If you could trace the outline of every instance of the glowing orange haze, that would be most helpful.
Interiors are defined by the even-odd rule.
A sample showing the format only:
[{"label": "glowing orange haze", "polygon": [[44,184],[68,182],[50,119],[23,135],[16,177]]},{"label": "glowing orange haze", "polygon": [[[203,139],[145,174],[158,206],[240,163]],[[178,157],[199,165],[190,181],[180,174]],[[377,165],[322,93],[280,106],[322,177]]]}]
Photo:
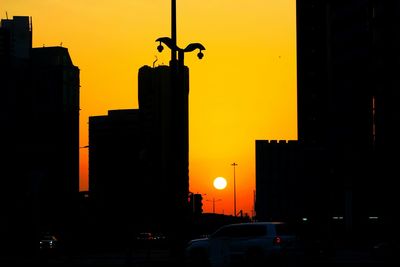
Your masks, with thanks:
[{"label": "glowing orange haze", "polygon": [[[204,212],[212,212],[212,200],[214,200],[216,213],[233,214],[233,162],[237,162],[236,173],[237,209],[252,216],[253,206],[253,193],[255,189],[255,139],[297,139],[295,0],[268,1],[264,0],[247,0],[189,1],[177,0],[178,45],[184,47],[191,42],[201,42],[206,48],[204,57],[200,62],[194,52],[185,56],[185,63],[190,69],[189,120],[190,142],[189,153],[190,191],[204,194]],[[33,16],[33,47],[61,45],[68,48],[74,64],[81,69],[81,83],[80,146],[88,145],[88,116],[107,114],[107,110],[133,108],[138,108],[137,97],[137,81],[138,69],[144,65],[152,65],[157,56],[157,64],[169,64],[170,52],[157,53],[155,39],[164,36],[170,36],[170,0],[120,0],[116,1],[82,0],[57,1],[52,0],[2,0],[1,18],[16,16]],[[80,186],[82,190],[88,190],[88,149],[81,149]],[[228,182],[226,189],[218,190],[213,187],[213,179],[219,176],[225,177]]]}]

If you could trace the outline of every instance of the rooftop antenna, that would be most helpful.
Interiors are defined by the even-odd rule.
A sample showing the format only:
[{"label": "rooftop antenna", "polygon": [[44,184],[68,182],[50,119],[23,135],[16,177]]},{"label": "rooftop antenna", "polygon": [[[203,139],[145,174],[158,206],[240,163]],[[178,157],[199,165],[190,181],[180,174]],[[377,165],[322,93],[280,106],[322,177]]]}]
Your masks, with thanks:
[{"label": "rooftop antenna", "polygon": [[155,64],[158,60],[157,56],[154,57],[156,58],[154,62],[153,60],[153,69],[155,66]]}]

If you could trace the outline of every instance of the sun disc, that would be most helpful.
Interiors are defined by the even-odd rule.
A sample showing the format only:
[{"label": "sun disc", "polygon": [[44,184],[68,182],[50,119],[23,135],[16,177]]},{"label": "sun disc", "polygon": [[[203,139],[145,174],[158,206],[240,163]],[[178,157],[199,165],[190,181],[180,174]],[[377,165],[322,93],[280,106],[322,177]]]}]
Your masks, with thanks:
[{"label": "sun disc", "polygon": [[225,178],[221,177],[217,177],[216,179],[215,177],[213,184],[216,189],[220,190],[225,189],[226,185],[227,187],[227,182]]}]

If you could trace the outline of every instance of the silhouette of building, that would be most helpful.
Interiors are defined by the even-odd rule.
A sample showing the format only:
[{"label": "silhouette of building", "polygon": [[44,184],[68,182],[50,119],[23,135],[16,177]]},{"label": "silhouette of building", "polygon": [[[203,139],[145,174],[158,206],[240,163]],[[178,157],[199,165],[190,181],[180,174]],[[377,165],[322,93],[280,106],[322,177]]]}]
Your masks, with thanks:
[{"label": "silhouette of building", "polygon": [[256,218],[259,220],[289,220],[293,215],[302,214],[299,208],[299,202],[305,201],[303,197],[299,192],[297,182],[300,180],[297,178],[298,170],[301,165],[299,161],[299,144],[295,140],[288,141],[282,140],[278,142],[277,140],[256,140],[256,187],[257,191],[255,209],[257,211]]},{"label": "silhouette of building", "polygon": [[100,236],[112,238],[122,237],[127,234],[127,228],[129,225],[136,226],[143,226],[141,220],[146,215],[142,213],[149,210],[144,203],[147,203],[149,194],[152,188],[148,184],[149,181],[141,179],[140,153],[142,145],[139,118],[139,111],[136,109],[127,109],[125,110],[109,110],[107,116],[95,116],[89,117],[89,189],[92,206],[96,219],[99,223]]},{"label": "silhouette of building", "polygon": [[189,190],[189,166],[188,153],[189,149],[188,140],[188,106],[189,84],[189,71],[187,67],[183,68],[181,75],[175,82],[182,82],[173,86],[173,67],[167,66],[160,66],[153,68],[148,66],[144,66],[139,69],[139,107],[143,123],[143,130],[147,133],[143,136],[149,158],[146,165],[150,168],[144,172],[151,176],[156,177],[161,191],[157,193],[162,196],[164,208],[161,209],[163,217],[175,218],[175,221],[168,227],[168,231],[176,233],[179,229],[173,229],[186,221],[190,213],[188,204]]},{"label": "silhouette of building", "polygon": [[24,126],[25,119],[21,101],[28,90],[29,86],[29,61],[31,49],[32,33],[29,17],[14,17],[14,19],[2,19],[0,26],[0,85],[3,102],[0,106],[0,140],[2,140],[2,150],[3,156],[0,162],[2,180],[0,190],[0,208],[2,211],[2,218],[0,221],[0,233],[4,240],[0,246],[0,258],[5,258],[15,256],[17,252],[11,247],[19,247],[16,240],[21,240],[25,237],[25,243],[20,247],[21,253],[21,257],[24,257],[26,252],[32,249],[36,233],[34,222],[38,219],[36,215],[31,209],[31,204],[34,199],[31,195],[32,189],[30,181],[26,174],[26,168],[24,168],[27,162],[25,142],[24,133],[25,135]]},{"label": "silhouette of building", "polygon": [[[0,228],[6,240],[29,240],[25,244],[31,252],[37,245],[39,231],[51,231],[66,232],[73,210],[73,204],[79,190],[79,69],[73,65],[67,49],[62,47],[32,48],[32,29],[30,17],[18,16],[11,19],[1,20],[0,33],[0,79],[4,101],[0,108],[0,137],[3,142],[3,154],[7,155],[1,164],[2,172],[7,173],[8,178],[2,181],[0,203],[4,216]],[[20,239],[14,235],[21,235]]]},{"label": "silhouette of building", "polygon": [[67,220],[65,213],[78,198],[79,190],[79,73],[78,67],[74,66],[67,49],[63,47],[47,47],[43,48],[33,48],[31,53],[32,79],[32,87],[33,91],[29,97],[31,102],[26,105],[27,112],[31,117],[28,129],[31,129],[28,139],[30,149],[33,153],[30,158],[33,174],[40,190],[40,197],[41,209],[44,213],[42,225],[50,220],[49,228],[54,223],[50,221],[57,219],[62,224]]},{"label": "silhouette of building", "polygon": [[28,59],[30,55],[30,50],[32,47],[32,23],[30,18],[26,16],[14,16],[13,19],[2,19],[0,29],[0,56],[2,64],[10,64],[10,62],[14,62]]},{"label": "silhouette of building", "polygon": [[99,215],[103,213],[103,217],[112,218],[116,225],[122,225],[121,230],[139,232],[147,231],[162,232],[168,235],[174,235],[178,231],[182,232],[182,225],[190,214],[188,199],[189,195],[188,162],[188,118],[187,114],[188,100],[188,72],[186,68],[183,92],[176,89],[172,86],[172,75],[171,68],[167,66],[159,66],[154,68],[144,66],[139,69],[138,89],[139,109],[109,111],[107,116],[93,116],[89,118],[89,188],[93,202]]},{"label": "silhouette of building", "polygon": [[[326,0],[322,1],[302,0],[297,2],[298,137],[299,147],[299,160],[303,165],[291,179],[299,179],[298,190],[304,192],[313,187],[318,191],[313,204],[308,202],[299,202],[299,210],[310,211],[302,216],[329,228],[335,220],[350,233],[360,232],[373,224],[380,223],[390,226],[398,223],[398,216],[395,211],[395,192],[393,178],[399,176],[397,167],[399,146],[396,138],[399,134],[399,130],[394,128],[399,124],[400,117],[396,102],[399,97],[399,91],[394,89],[399,86],[399,78],[395,73],[399,66],[400,59],[396,52],[400,39],[399,23],[400,5],[393,1],[369,1],[365,0],[337,1]],[[273,179],[270,177],[260,176],[257,166],[257,179]],[[291,165],[290,161],[283,163],[286,168]],[[315,205],[316,209],[308,209],[309,205]],[[260,195],[257,187],[257,202]],[[292,200],[283,198],[283,202]],[[265,146],[266,151],[272,149]]]}]

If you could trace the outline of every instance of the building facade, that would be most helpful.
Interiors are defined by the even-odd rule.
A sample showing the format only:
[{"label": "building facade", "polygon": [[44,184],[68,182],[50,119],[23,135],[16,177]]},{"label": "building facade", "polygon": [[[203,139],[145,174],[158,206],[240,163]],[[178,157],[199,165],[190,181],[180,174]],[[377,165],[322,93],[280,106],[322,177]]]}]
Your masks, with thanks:
[{"label": "building facade", "polygon": [[188,217],[189,209],[188,199],[189,195],[188,154],[188,69],[185,68],[184,79],[179,87],[173,86],[173,73],[170,66],[161,66],[155,67],[143,66],[138,72],[138,89],[139,109],[109,111],[108,116],[93,116],[89,118],[89,187],[91,198],[97,210],[97,214],[104,213],[105,217],[112,218],[117,225],[124,225],[124,221],[129,223],[124,229],[135,232],[162,232],[167,235],[174,235],[177,231],[182,232],[182,225]]},{"label": "building facade", "polygon": [[[184,67],[179,77],[174,77],[175,74],[172,66],[160,66],[153,68],[144,65],[139,71],[139,85],[138,89],[139,97],[139,108],[142,116],[143,130],[147,132],[145,135],[145,142],[150,156],[150,160],[148,165],[152,171],[146,172],[157,178],[158,182],[163,189],[160,193],[163,197],[165,205],[166,217],[174,217],[184,220],[184,216],[189,212],[188,208],[189,184],[189,165],[188,154],[189,150],[188,133],[188,111],[189,77],[188,68]],[[176,83],[174,87],[174,79]],[[153,144],[157,144],[156,148]]]},{"label": "building facade", "polygon": [[123,110],[110,110],[106,116],[89,116],[89,181],[90,205],[95,223],[90,230],[93,237],[99,236],[102,245],[119,244],[128,240],[132,229],[144,227],[147,209],[143,204],[148,202],[148,193],[152,191],[147,180],[142,179],[140,155],[142,148],[142,142],[140,130],[139,113],[138,109],[125,109]]},{"label": "building facade", "polygon": [[10,234],[19,233],[27,239],[26,246],[28,251],[33,251],[37,244],[38,235],[43,231],[54,231],[66,237],[71,229],[75,200],[79,191],[79,68],[73,65],[67,48],[55,47],[32,48],[32,26],[30,17],[19,16],[0,21],[0,79],[4,103],[0,108],[0,137],[3,143],[4,160],[1,161],[2,172],[9,174],[2,179],[0,204],[5,216],[0,224],[6,240],[21,240]]},{"label": "building facade", "polygon": [[[399,221],[395,210],[394,178],[398,173],[396,166],[400,158],[396,156],[399,146],[396,137],[399,131],[393,128],[400,123],[396,103],[400,91],[393,89],[399,86],[399,79],[395,72],[399,69],[400,59],[396,51],[400,36],[398,16],[400,12],[400,5],[392,1],[355,0],[349,1],[324,1],[302,0],[297,2],[297,57],[298,138],[301,158],[297,159],[304,165],[292,179],[301,179],[298,190],[305,192],[311,187],[315,187],[322,193],[316,195],[314,202],[322,207],[302,216],[312,218],[329,229],[333,219],[350,233],[361,232],[377,223],[392,227]],[[313,210],[307,208],[316,204],[304,202],[300,210]]]}]

